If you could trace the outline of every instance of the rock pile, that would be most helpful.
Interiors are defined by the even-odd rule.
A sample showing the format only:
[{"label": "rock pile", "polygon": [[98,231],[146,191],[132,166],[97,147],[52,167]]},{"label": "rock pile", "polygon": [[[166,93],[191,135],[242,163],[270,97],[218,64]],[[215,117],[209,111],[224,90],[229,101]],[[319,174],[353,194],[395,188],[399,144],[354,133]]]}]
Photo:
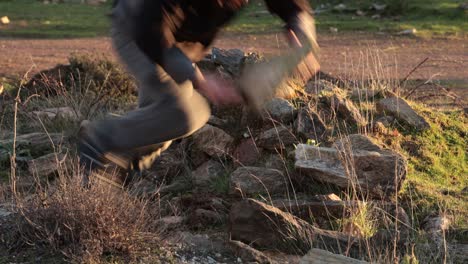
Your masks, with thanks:
[{"label": "rock pile", "polygon": [[[371,135],[355,134],[339,137],[336,128],[346,123],[357,132],[372,125],[361,112],[359,102],[353,101],[349,91],[323,80],[322,85],[326,84],[332,88],[320,88],[302,92],[308,96],[291,100],[276,98],[267,104],[264,112],[269,118],[258,118],[251,122],[241,122],[238,115],[214,115],[205,126],[191,136],[175,144],[159,158],[150,174],[157,180],[146,181],[139,193],[160,191],[165,217],[160,220],[165,232],[184,228],[202,230],[211,226],[228,225],[231,250],[243,259],[263,263],[272,263],[260,250],[265,249],[277,250],[290,254],[304,254],[312,248],[323,248],[334,253],[355,256],[367,256],[359,253],[363,245],[362,237],[346,232],[345,228],[330,229],[338,220],[342,222],[362,212],[363,208],[391,203],[391,199],[400,188],[406,177],[406,159],[399,153],[375,142]],[[213,53],[198,64],[203,70],[222,72],[227,77],[235,79],[242,70],[245,63],[253,63],[261,58],[241,51],[213,49]],[[427,129],[427,122],[419,115],[400,97],[377,99],[377,111],[373,120],[389,115],[418,130]],[[63,140],[62,135],[35,133],[18,136],[16,144],[18,148],[44,149],[51,141],[59,145]],[[64,154],[50,155],[27,162],[31,173],[50,174],[55,171],[52,164],[65,158]],[[55,111],[44,110],[37,114],[53,118],[62,114],[74,119],[80,116],[68,111]],[[12,139],[0,140],[0,153],[8,154],[7,145],[12,145]],[[366,200],[342,200],[350,190],[354,197],[366,197]],[[403,211],[396,215],[392,210],[391,215],[398,220],[407,216]],[[332,190],[336,193],[323,196],[324,190]],[[312,253],[321,255],[320,250]]]}]

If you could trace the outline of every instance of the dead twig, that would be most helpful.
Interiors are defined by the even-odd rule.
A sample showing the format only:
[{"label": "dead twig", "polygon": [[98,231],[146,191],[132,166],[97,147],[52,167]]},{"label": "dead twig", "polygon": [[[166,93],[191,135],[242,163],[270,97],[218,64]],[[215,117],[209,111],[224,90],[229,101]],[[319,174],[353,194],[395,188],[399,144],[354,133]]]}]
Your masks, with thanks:
[{"label": "dead twig", "polygon": [[427,57],[423,60],[410,71],[400,82],[399,85],[400,86],[407,81],[410,76],[420,67],[427,61],[428,61],[429,57]]}]

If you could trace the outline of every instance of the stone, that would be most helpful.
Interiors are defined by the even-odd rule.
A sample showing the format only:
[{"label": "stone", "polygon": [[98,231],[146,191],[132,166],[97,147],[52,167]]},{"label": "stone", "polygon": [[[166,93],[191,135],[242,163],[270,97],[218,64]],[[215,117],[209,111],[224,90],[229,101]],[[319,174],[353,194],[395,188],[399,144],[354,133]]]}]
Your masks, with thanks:
[{"label": "stone", "polygon": [[4,16],[0,18],[0,23],[4,25],[6,25],[10,24],[10,18],[9,20],[8,16]]},{"label": "stone", "polygon": [[299,218],[306,220],[314,219],[318,218],[329,219],[341,219],[345,217],[349,217],[353,213],[357,211],[361,203],[357,201],[320,201],[311,199],[307,200],[301,199],[294,200],[284,199],[277,199],[272,201],[272,205],[278,208],[283,211],[288,212]]},{"label": "stone", "polygon": [[214,47],[212,50],[212,54],[211,59],[215,64],[220,65],[229,73],[234,76],[238,76],[240,73],[245,54],[242,50],[236,49],[225,50]]},{"label": "stone", "polygon": [[221,127],[225,126],[228,122],[227,121],[217,117],[213,115],[211,115],[208,121],[208,125],[209,124],[216,127]]},{"label": "stone", "polygon": [[343,151],[363,150],[370,151],[380,151],[382,148],[378,145],[369,137],[365,135],[359,134],[353,134],[346,136],[336,141],[334,145],[338,150]]},{"label": "stone", "polygon": [[80,119],[81,115],[80,113],[75,111],[70,107],[59,107],[55,108],[47,108],[43,110],[39,111],[33,111],[32,113],[38,117],[41,118],[45,118],[52,119],[59,118],[72,120],[77,121]]},{"label": "stone", "polygon": [[351,123],[360,126],[365,126],[367,123],[366,119],[361,115],[359,111],[353,103],[353,102],[345,97],[339,93],[335,93],[327,100],[333,110],[346,120]]},{"label": "stone", "polygon": [[283,126],[279,126],[270,129],[260,134],[257,141],[257,145],[263,148],[270,150],[284,149],[289,146],[290,146],[297,141],[293,133],[287,128]]},{"label": "stone", "polygon": [[300,173],[321,182],[330,183],[342,188],[347,188],[354,185],[361,192],[380,198],[390,197],[400,188],[402,183],[406,177],[407,164],[406,160],[401,154],[388,150],[375,151],[359,150],[354,150],[351,152],[341,152],[335,148],[319,147],[301,144],[296,147],[295,167]]},{"label": "stone", "polygon": [[202,229],[215,225],[220,224],[226,221],[226,217],[225,217],[219,212],[214,211],[200,208],[194,209],[188,218],[188,222],[192,229],[193,228],[198,229]]},{"label": "stone", "polygon": [[31,175],[46,176],[56,173],[63,166],[64,166],[67,154],[63,153],[54,154],[56,153],[52,153],[27,162],[28,167],[28,171]]},{"label": "stone", "polygon": [[213,160],[209,160],[203,164],[194,171],[192,173],[192,179],[195,187],[201,189],[209,190],[211,187],[213,181],[217,178],[221,176],[226,173],[226,169],[220,162]]},{"label": "stone", "polygon": [[167,231],[175,230],[175,229],[179,228],[185,224],[183,223],[187,220],[184,217],[180,216],[167,216],[157,220],[157,223],[158,229],[164,232]]},{"label": "stone", "polygon": [[430,128],[429,124],[424,118],[414,111],[408,103],[404,99],[397,97],[388,97],[390,98],[385,98],[377,102],[376,107],[379,112],[393,116],[398,119],[403,121],[418,130],[425,130]]},{"label": "stone", "polygon": [[416,35],[417,31],[415,28],[410,28],[412,29],[408,29],[398,32],[397,35],[405,35],[412,36]]},{"label": "stone", "polygon": [[264,164],[264,167],[271,169],[275,169],[279,171],[284,172],[286,171],[286,162],[284,158],[279,154],[271,154],[267,156],[267,157]]},{"label": "stone", "polygon": [[216,71],[216,64],[212,61],[211,56],[211,54],[209,54],[199,61],[196,64],[199,69],[204,72],[212,72]]},{"label": "stone", "polygon": [[[53,145],[57,146],[63,143],[63,135],[60,133],[48,133],[50,134],[40,132],[36,132],[28,134],[18,135],[16,139],[16,147],[20,149],[28,149],[40,152],[40,151],[53,149]],[[8,139],[0,140],[0,149],[6,147],[6,146],[11,147],[13,144],[13,138]]]},{"label": "stone", "polygon": [[333,91],[334,89],[338,89],[336,85],[329,81],[321,79],[317,79],[319,80],[313,80],[307,83],[305,89],[306,92],[310,94],[318,94],[323,91]]},{"label": "stone", "polygon": [[299,263],[300,264],[365,264],[369,262],[362,261],[344,256],[345,255],[335,254],[325,250],[313,248],[304,256],[303,256]]},{"label": "stone", "polygon": [[371,8],[377,11],[383,11],[388,7],[386,6],[388,5],[384,4],[373,3],[371,6]]},{"label": "stone", "polygon": [[234,161],[236,165],[245,166],[251,166],[257,163],[260,158],[261,158],[262,154],[262,149],[257,146],[256,147],[255,141],[251,138],[246,138],[248,139],[243,139],[235,149],[233,155]]},{"label": "stone", "polygon": [[184,170],[184,162],[182,158],[178,148],[174,146],[162,152],[160,156],[156,159],[148,173],[150,175],[149,177],[155,180],[172,179],[180,175]]},{"label": "stone", "polygon": [[230,177],[230,186],[229,193],[232,195],[243,195],[241,196],[263,193],[268,193],[272,195],[286,192],[288,180],[285,177],[282,172],[274,169],[270,169],[257,167],[240,167],[233,172]]},{"label": "stone", "polygon": [[240,241],[231,240],[230,242],[229,240],[229,245],[235,256],[236,256],[242,259],[243,261],[248,262],[253,262],[261,264],[267,264],[271,263],[271,260],[264,254],[260,251],[255,249],[244,243]]},{"label": "stone", "polygon": [[439,215],[435,216],[433,215],[426,217],[423,221],[422,226],[425,231],[429,233],[437,233],[442,234],[442,232],[447,231],[452,223],[452,219],[451,219],[446,215],[441,214],[443,215]]},{"label": "stone", "polygon": [[272,119],[277,121],[286,123],[290,122],[294,119],[296,112],[296,110],[294,106],[288,101],[284,99],[280,98],[274,98],[269,102],[265,105],[266,115],[268,119],[271,116]]},{"label": "stone", "polygon": [[216,127],[207,124],[200,129],[192,135],[193,144],[196,149],[200,150],[208,155],[212,157],[225,157],[228,153],[228,149],[233,142],[233,138],[228,134],[222,130]]},{"label": "stone", "polygon": [[239,240],[256,248],[276,250],[287,253],[294,254],[304,254],[312,247],[322,247],[326,245],[329,250],[333,251],[337,251],[341,248],[348,248],[350,252],[354,251],[356,245],[361,243],[352,237],[333,231],[324,230],[314,227],[306,222],[292,215],[277,208],[253,199],[246,199],[234,204],[229,215],[229,230],[232,240]]},{"label": "stone", "polygon": [[320,117],[316,112],[309,108],[300,109],[296,120],[294,124],[295,128],[297,134],[304,139],[311,139],[317,141],[315,142],[320,142],[327,132],[327,128],[325,124]]}]

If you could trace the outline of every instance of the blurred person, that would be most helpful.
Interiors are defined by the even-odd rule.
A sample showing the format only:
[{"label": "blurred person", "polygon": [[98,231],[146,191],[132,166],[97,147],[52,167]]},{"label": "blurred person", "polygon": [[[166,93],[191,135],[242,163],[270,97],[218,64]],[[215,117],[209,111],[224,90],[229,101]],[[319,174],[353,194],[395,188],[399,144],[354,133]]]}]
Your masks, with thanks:
[{"label": "blurred person", "polygon": [[[111,16],[112,24],[111,35],[114,47],[120,59],[130,73],[136,78],[138,87],[138,108],[121,117],[93,122],[84,121],[80,127],[78,147],[81,165],[85,170],[84,185],[92,178],[109,183],[117,187],[123,187],[131,180],[133,176],[150,167],[154,161],[173,141],[190,135],[203,126],[210,118],[210,107],[208,101],[216,105],[237,104],[243,100],[233,85],[213,75],[204,75],[195,65],[204,55],[222,27],[228,23],[249,1],[247,0],[119,0],[114,3]],[[269,11],[284,20],[287,36],[293,46],[301,46],[302,41],[315,41],[315,29],[310,7],[307,0],[264,0]]]}]

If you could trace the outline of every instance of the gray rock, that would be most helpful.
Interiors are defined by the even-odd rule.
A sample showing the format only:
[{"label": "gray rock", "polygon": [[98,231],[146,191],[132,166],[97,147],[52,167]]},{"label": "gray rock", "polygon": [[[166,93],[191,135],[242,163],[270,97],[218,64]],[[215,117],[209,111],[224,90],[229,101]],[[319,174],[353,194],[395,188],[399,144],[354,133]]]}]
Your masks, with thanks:
[{"label": "gray rock", "polygon": [[422,226],[425,231],[429,233],[437,233],[442,234],[443,231],[447,231],[452,223],[452,219],[446,215],[442,214],[443,215],[435,215],[437,216],[432,215],[427,217],[423,220]]},{"label": "gray rock", "polygon": [[329,102],[328,102],[331,106],[331,108],[343,118],[348,121],[359,126],[365,126],[367,123],[366,119],[361,115],[359,111],[353,103],[352,101],[346,98],[342,95],[338,93],[334,93],[330,98],[328,98]]},{"label": "gray rock", "polygon": [[178,152],[180,151],[177,147],[170,148],[163,152],[161,154],[155,161],[151,168],[148,172],[149,176],[148,177],[155,180],[167,179],[171,179],[176,177],[181,174],[184,170],[184,162],[182,158],[181,159],[182,154]]},{"label": "gray rock", "polygon": [[224,223],[226,220],[225,214],[224,217],[220,212],[199,208],[195,210],[189,215],[188,220],[192,228],[206,228],[210,226],[219,224]]},{"label": "gray rock", "polygon": [[239,75],[241,69],[245,54],[244,52],[238,49],[222,50],[224,49],[215,48],[215,46],[212,50],[212,60],[215,64],[223,66],[224,69],[231,74],[235,76]]},{"label": "gray rock", "polygon": [[377,144],[369,137],[361,134],[353,134],[346,136],[343,138],[336,141],[334,145],[338,150],[343,151],[351,151],[355,150],[378,151],[382,150],[382,148]]},{"label": "gray rock", "polygon": [[209,160],[203,164],[194,171],[192,173],[192,177],[195,188],[206,189],[210,189],[212,182],[217,178],[222,176],[226,171],[225,167],[219,162],[214,160]]},{"label": "gray rock", "polygon": [[73,120],[77,121],[81,118],[81,114],[79,112],[75,112],[71,107],[59,107],[55,108],[47,108],[43,110],[37,111],[35,111],[31,112],[39,118],[43,118],[54,119],[59,118]]},{"label": "gray rock", "polygon": [[267,264],[271,263],[271,260],[264,254],[260,251],[259,251],[240,241],[231,240],[229,243],[230,247],[234,254],[236,256],[247,262],[253,262],[261,264]]},{"label": "gray rock", "polygon": [[64,169],[65,161],[68,154],[62,153],[54,154],[56,153],[52,153],[27,162],[28,168],[28,172],[33,175],[42,176],[47,176],[56,173],[60,168]]},{"label": "gray rock", "polygon": [[287,190],[287,180],[284,176],[283,173],[277,170],[257,167],[240,167],[233,172],[230,177],[230,189],[229,193],[232,195],[249,195],[263,193],[268,193],[271,195],[283,193]]},{"label": "gray rock", "polygon": [[180,216],[167,216],[157,220],[157,223],[158,229],[164,232],[165,231],[169,231],[174,230],[181,227],[184,223],[186,219],[184,217]]},{"label": "gray rock", "polygon": [[284,172],[286,169],[286,162],[284,158],[279,154],[271,154],[267,156],[264,166],[267,167],[265,168],[280,170],[278,171]]},{"label": "gray rock", "polygon": [[246,199],[233,205],[229,217],[231,239],[241,241],[257,248],[276,250],[287,253],[297,254],[306,252],[312,247],[322,247],[326,244],[330,251],[336,251],[340,248],[348,248],[352,252],[357,241],[350,237],[337,232],[323,230],[312,226],[306,222],[288,213],[284,212],[277,208],[252,199]]},{"label": "gray rock", "polygon": [[397,35],[405,35],[412,36],[416,35],[417,31],[415,28],[410,28],[412,29],[408,29],[398,32]]},{"label": "gray rock", "polygon": [[356,201],[320,201],[317,199],[299,199],[295,200],[283,199],[277,199],[272,201],[272,205],[278,208],[283,211],[288,212],[299,218],[306,220],[321,218],[326,219],[341,219],[345,217],[349,217],[352,213],[356,212],[359,207],[360,202]]},{"label": "gray rock", "polygon": [[242,140],[239,144],[235,149],[233,155],[236,165],[245,166],[251,166],[257,163],[260,158],[262,153],[262,149],[257,146],[252,138],[249,138]]},{"label": "gray rock", "polygon": [[321,118],[316,112],[309,108],[300,109],[296,120],[294,125],[297,133],[305,139],[312,139],[317,141],[321,141],[327,130],[325,123],[323,122]]},{"label": "gray rock", "polygon": [[265,107],[266,109],[267,114],[266,112],[267,117],[270,117],[275,120],[278,121],[286,123],[291,121],[295,118],[296,110],[292,104],[288,101],[284,99],[280,98],[275,98],[268,102]]},{"label": "gray rock", "polygon": [[425,130],[430,128],[430,127],[427,121],[413,110],[406,101],[401,98],[397,97],[391,97],[380,100],[377,104],[376,107],[379,112],[391,115],[403,121],[412,126],[418,130]]},{"label": "gray rock", "polygon": [[314,80],[307,83],[305,89],[306,92],[310,94],[318,94],[323,91],[333,91],[334,89],[338,89],[338,87],[331,82],[326,80],[320,79],[316,80]]},{"label": "gray rock", "polygon": [[203,152],[212,157],[223,157],[228,153],[228,149],[233,142],[233,138],[222,130],[216,127],[207,124],[199,130],[192,135],[193,143],[195,148]]},{"label": "gray rock", "polygon": [[405,158],[396,152],[384,150],[379,151],[353,150],[353,152],[340,152],[335,148],[317,147],[303,144],[297,145],[295,167],[303,174],[314,179],[322,182],[334,184],[342,188],[347,188],[354,185],[359,190],[364,193],[367,193],[375,197],[388,197],[394,194],[400,187],[406,176],[407,163]]},{"label": "gray rock", "polygon": [[271,150],[280,149],[284,149],[289,146],[290,146],[297,141],[293,133],[287,128],[283,126],[278,126],[263,132],[259,137],[257,141],[257,145],[263,148]]},{"label": "gray rock", "polygon": [[[35,132],[37,133],[32,133],[28,134],[18,135],[16,139],[16,147],[23,149],[28,149],[40,152],[41,151],[53,149],[53,145],[54,146],[60,145],[64,140],[64,136],[60,133],[52,133],[46,134],[48,133]],[[0,140],[0,149],[6,146],[13,146],[13,138],[9,139]]]}]

